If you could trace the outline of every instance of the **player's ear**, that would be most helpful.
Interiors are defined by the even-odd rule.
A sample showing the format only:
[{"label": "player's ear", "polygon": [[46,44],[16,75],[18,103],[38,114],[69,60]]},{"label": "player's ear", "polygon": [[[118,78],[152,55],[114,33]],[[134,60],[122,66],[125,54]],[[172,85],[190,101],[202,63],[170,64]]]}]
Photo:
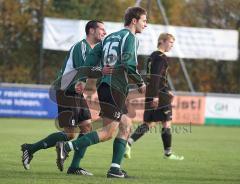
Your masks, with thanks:
[{"label": "player's ear", "polygon": [[132,22],[134,25],[137,23],[137,19],[135,18],[134,19],[133,17]]},{"label": "player's ear", "polygon": [[168,40],[164,39],[159,42],[162,44],[166,43],[166,41]]},{"label": "player's ear", "polygon": [[95,32],[96,31],[92,28],[90,28],[89,31],[89,33],[94,34]]}]

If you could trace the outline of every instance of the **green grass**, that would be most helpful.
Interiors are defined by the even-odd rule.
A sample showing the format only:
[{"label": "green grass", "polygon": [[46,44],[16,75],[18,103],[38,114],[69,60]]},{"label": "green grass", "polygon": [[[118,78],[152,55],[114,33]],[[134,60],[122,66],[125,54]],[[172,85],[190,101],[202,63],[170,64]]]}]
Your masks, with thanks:
[{"label": "green grass", "polygon": [[5,184],[9,183],[24,184],[51,183],[55,184],[94,183],[137,183],[150,183],[173,184],[180,183],[184,184],[201,183],[214,183],[219,184],[236,183],[240,183],[240,127],[191,126],[191,130],[189,126],[174,126],[173,143],[175,153],[182,153],[185,157],[185,161],[170,161],[162,159],[162,143],[157,129],[148,134],[142,139],[134,145],[132,155],[133,158],[129,160],[124,160],[122,166],[131,175],[136,177],[133,179],[106,179],[106,173],[111,162],[112,146],[112,141],[96,145],[89,148],[85,158],[82,162],[82,167],[94,173],[94,177],[78,176],[70,176],[65,174],[67,166],[69,166],[72,154],[65,164],[65,172],[62,173],[58,171],[55,163],[56,157],[55,149],[42,150],[35,154],[31,166],[31,170],[25,171],[21,164],[21,158],[20,145],[25,142],[32,143],[48,135],[56,130],[52,120],[14,119],[0,118],[0,183]]}]

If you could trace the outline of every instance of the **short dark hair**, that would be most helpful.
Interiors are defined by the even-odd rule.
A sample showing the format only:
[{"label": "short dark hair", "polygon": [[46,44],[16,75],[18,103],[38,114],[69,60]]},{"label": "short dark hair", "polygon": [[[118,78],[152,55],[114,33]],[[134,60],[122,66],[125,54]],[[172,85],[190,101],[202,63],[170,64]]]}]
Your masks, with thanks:
[{"label": "short dark hair", "polygon": [[147,15],[147,11],[143,8],[139,7],[130,7],[126,10],[124,18],[125,23],[124,21],[124,26],[126,26],[130,25],[133,18],[137,19],[138,20],[140,19],[141,15]]},{"label": "short dark hair", "polygon": [[99,23],[103,24],[103,22],[98,20],[92,20],[90,21],[86,24],[85,29],[86,35],[88,35],[90,30],[90,28],[96,29],[98,26],[97,24]]}]

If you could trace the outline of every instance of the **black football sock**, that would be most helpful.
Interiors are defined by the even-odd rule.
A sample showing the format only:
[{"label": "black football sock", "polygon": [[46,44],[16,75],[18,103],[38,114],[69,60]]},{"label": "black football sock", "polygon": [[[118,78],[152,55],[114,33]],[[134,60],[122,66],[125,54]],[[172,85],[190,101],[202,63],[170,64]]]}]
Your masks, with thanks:
[{"label": "black football sock", "polygon": [[128,144],[131,146],[133,142],[135,142],[142,137],[145,133],[149,131],[149,128],[147,124],[145,123],[141,124],[143,125],[138,126],[138,127],[131,136],[128,141]]},{"label": "black football sock", "polygon": [[171,155],[171,147],[172,139],[171,128],[162,128],[162,130],[161,135],[163,144],[164,150],[165,155],[167,156]]}]

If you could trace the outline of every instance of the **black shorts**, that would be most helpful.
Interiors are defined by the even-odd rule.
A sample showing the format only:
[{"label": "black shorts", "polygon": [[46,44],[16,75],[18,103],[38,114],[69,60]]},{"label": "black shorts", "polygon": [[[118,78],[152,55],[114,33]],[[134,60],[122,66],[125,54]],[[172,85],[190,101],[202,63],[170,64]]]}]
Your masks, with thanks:
[{"label": "black shorts", "polygon": [[101,83],[97,90],[99,100],[100,108],[101,108],[100,115],[101,117],[105,117],[113,120],[120,121],[122,114],[127,114],[127,109],[125,104],[126,98],[126,96],[117,90],[113,88],[112,88],[106,83]]},{"label": "black shorts", "polygon": [[61,90],[58,90],[56,93],[56,98],[58,106],[58,126],[62,128],[65,127],[75,127],[79,126],[80,123],[86,120],[92,119],[91,118],[91,114],[86,101],[83,95],[79,95],[75,93],[71,92],[65,92]]},{"label": "black shorts", "polygon": [[156,108],[152,108],[151,104],[152,100],[151,98],[146,98],[145,101],[144,121],[145,122],[154,122],[163,121],[161,122],[171,121],[172,119],[172,107],[171,102],[173,97],[168,93],[164,92],[159,92],[159,97],[158,95],[159,100],[158,107]]}]

